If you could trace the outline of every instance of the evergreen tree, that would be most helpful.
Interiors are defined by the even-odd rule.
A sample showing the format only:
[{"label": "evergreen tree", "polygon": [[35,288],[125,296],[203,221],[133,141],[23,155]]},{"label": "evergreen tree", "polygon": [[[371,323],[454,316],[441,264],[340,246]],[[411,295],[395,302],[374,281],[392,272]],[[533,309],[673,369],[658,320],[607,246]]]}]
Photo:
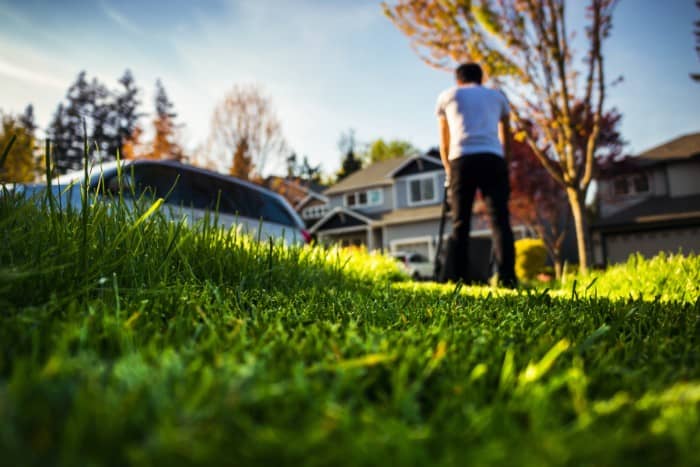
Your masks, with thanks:
[{"label": "evergreen tree", "polygon": [[291,179],[295,178],[299,176],[300,169],[297,160],[297,156],[295,152],[292,152],[286,159],[286,163],[287,179]]},{"label": "evergreen tree", "polygon": [[82,118],[89,104],[89,84],[86,79],[86,71],[81,71],[75,81],[68,90],[66,97],[68,103],[60,103],[48,130],[48,135],[53,144],[53,154],[57,172],[61,174],[73,170],[77,170],[82,167],[83,151],[83,143]]},{"label": "evergreen tree", "polygon": [[[141,115],[137,110],[140,103],[138,99],[139,91],[130,72],[126,70],[123,76],[118,80],[122,88],[113,93],[95,78],[88,82],[86,71],[81,71],[75,81],[67,91],[65,102],[60,103],[49,126],[47,133],[53,144],[57,173],[82,169],[83,161],[84,138],[87,137],[92,157],[102,160],[114,160],[118,151],[122,151],[126,141],[134,134],[138,120]],[[33,109],[28,108],[24,117],[33,123]],[[83,119],[86,125],[87,135],[83,134]]]},{"label": "evergreen tree", "polygon": [[312,184],[321,182],[321,165],[312,166],[309,161],[307,156],[305,155],[302,162],[300,170],[300,176],[303,182],[309,185]]},{"label": "evergreen tree", "polygon": [[336,181],[339,181],[362,168],[362,160],[355,155],[355,148],[356,144],[354,130],[350,129],[347,133],[341,134],[338,146],[342,154],[344,154],[341,164],[341,169],[336,174]]},{"label": "evergreen tree", "polygon": [[[81,169],[83,165],[83,153],[85,135],[91,150],[95,149],[92,143],[97,142],[99,150],[97,156],[101,158],[113,158],[114,154],[109,154],[110,148],[114,146],[115,130],[111,123],[112,117],[110,101],[110,94],[105,86],[96,79],[89,82],[85,71],[81,71],[75,81],[68,90],[66,97],[66,102],[59,105],[47,132],[53,144],[54,159],[56,163],[56,169],[59,174]],[[83,120],[86,125],[87,135],[83,134]]]},{"label": "evergreen tree", "polygon": [[125,145],[128,142],[133,145],[140,135],[140,129],[138,129],[138,121],[143,114],[138,112],[138,108],[141,103],[139,96],[140,91],[136,86],[132,73],[127,69],[118,81],[122,88],[114,95],[113,111],[114,125],[116,136],[114,143],[115,147],[111,154],[116,154],[117,149],[123,155]]},{"label": "evergreen tree", "polygon": [[[89,103],[85,110],[84,117],[88,126],[88,142],[90,145],[90,150],[96,159],[101,160],[114,160],[116,157],[116,151],[119,146],[119,139],[116,126],[116,114],[112,100],[112,96],[108,89],[94,77],[88,89],[88,93],[86,97],[89,99]],[[94,153],[94,148],[98,149],[97,153]]]},{"label": "evergreen tree", "polygon": [[19,123],[28,133],[34,137],[37,127],[35,120],[33,105],[29,104],[25,109],[25,111],[20,115],[18,119]]},{"label": "evergreen tree", "polygon": [[162,83],[159,78],[156,82],[155,114],[154,125],[155,133],[150,157],[156,159],[163,159],[182,160],[184,156],[183,151],[177,141],[177,126],[174,121],[177,115],[174,111],[174,106],[168,97]]}]

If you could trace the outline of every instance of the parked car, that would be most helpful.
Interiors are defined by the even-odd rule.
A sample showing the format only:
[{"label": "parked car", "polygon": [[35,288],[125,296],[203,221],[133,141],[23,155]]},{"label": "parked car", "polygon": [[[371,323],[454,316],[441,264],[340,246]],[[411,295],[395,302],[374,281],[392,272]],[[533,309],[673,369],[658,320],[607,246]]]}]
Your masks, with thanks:
[{"label": "parked car", "polygon": [[434,272],[434,262],[422,254],[414,252],[399,251],[392,253],[392,256],[401,263],[408,274],[414,279],[429,279],[433,278]]},{"label": "parked car", "polygon": [[[106,201],[114,200],[121,188],[122,199],[127,203],[133,203],[133,197],[164,198],[164,205],[160,208],[172,219],[184,219],[191,223],[201,220],[208,214],[211,220],[217,215],[219,225],[226,227],[237,226],[246,232],[264,239],[270,238],[283,239],[291,244],[308,243],[311,238],[299,216],[283,197],[267,189],[246,181],[174,161],[137,160],[121,162],[121,180],[118,176],[117,161],[94,165],[89,177],[89,189],[91,194],[96,194],[98,199]],[[81,209],[80,191],[85,172],[80,171],[63,175],[52,180],[52,189],[60,206]],[[31,195],[46,189],[46,184],[14,186],[15,191]]]}]

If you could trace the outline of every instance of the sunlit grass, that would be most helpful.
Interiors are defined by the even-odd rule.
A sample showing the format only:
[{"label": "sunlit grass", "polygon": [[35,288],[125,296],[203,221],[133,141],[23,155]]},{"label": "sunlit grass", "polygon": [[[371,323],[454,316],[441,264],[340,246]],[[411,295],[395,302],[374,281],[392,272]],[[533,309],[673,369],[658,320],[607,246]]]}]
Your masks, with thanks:
[{"label": "sunlit grass", "polygon": [[697,288],[700,265],[697,257],[636,258],[627,264],[570,281],[556,289],[511,290],[410,282],[392,259],[354,249],[286,246],[278,242],[260,242],[235,230],[223,231],[202,223],[192,227],[168,220],[154,200],[143,200],[135,210],[95,204],[85,216],[19,200],[8,194],[0,198],[0,425],[0,452],[7,465],[245,465],[249,464],[356,465],[691,465],[699,462],[696,447],[700,442],[700,313]]}]

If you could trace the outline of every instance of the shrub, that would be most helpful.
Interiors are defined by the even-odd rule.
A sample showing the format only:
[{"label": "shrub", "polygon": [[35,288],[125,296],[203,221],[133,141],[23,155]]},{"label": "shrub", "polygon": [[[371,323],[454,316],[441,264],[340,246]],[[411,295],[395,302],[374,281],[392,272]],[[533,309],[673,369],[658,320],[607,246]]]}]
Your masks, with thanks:
[{"label": "shrub", "polygon": [[545,269],[547,256],[547,251],[543,241],[535,238],[525,238],[515,241],[516,256],[515,263],[515,272],[519,280],[530,280]]}]

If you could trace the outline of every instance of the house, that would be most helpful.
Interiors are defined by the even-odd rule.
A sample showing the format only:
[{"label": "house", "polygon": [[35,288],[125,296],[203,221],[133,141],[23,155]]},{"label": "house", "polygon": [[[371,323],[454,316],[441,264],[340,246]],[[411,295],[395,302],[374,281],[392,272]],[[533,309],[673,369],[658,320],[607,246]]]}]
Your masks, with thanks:
[{"label": "house", "polygon": [[643,152],[635,157],[613,164],[598,181],[599,186],[598,201],[600,218],[591,226],[594,264],[601,265],[626,261],[630,254],[638,252],[649,258],[662,251],[690,253],[700,253],[700,132],[679,137]]},{"label": "house", "polygon": [[[375,163],[350,175],[326,190],[319,196],[311,198],[301,207],[302,216],[314,221],[310,230],[321,243],[339,243],[345,245],[364,245],[370,250],[379,250],[390,253],[402,250],[420,253],[430,258],[434,257],[437,243],[444,196],[445,173],[438,154],[432,152],[411,157],[396,158]],[[480,216],[474,215],[472,219],[472,237],[491,237],[487,221]],[[525,227],[518,227],[513,230],[517,238],[525,235]],[[448,218],[444,231],[446,237],[452,229]]]},{"label": "house", "polygon": [[328,187],[315,182],[301,179],[298,177],[282,177],[273,175],[266,178],[264,185],[268,188],[282,195],[295,209],[301,216],[308,229],[311,225],[313,220],[320,216],[309,216],[310,210],[316,211],[320,214],[326,214],[323,207],[328,202],[327,198],[320,193]]}]

